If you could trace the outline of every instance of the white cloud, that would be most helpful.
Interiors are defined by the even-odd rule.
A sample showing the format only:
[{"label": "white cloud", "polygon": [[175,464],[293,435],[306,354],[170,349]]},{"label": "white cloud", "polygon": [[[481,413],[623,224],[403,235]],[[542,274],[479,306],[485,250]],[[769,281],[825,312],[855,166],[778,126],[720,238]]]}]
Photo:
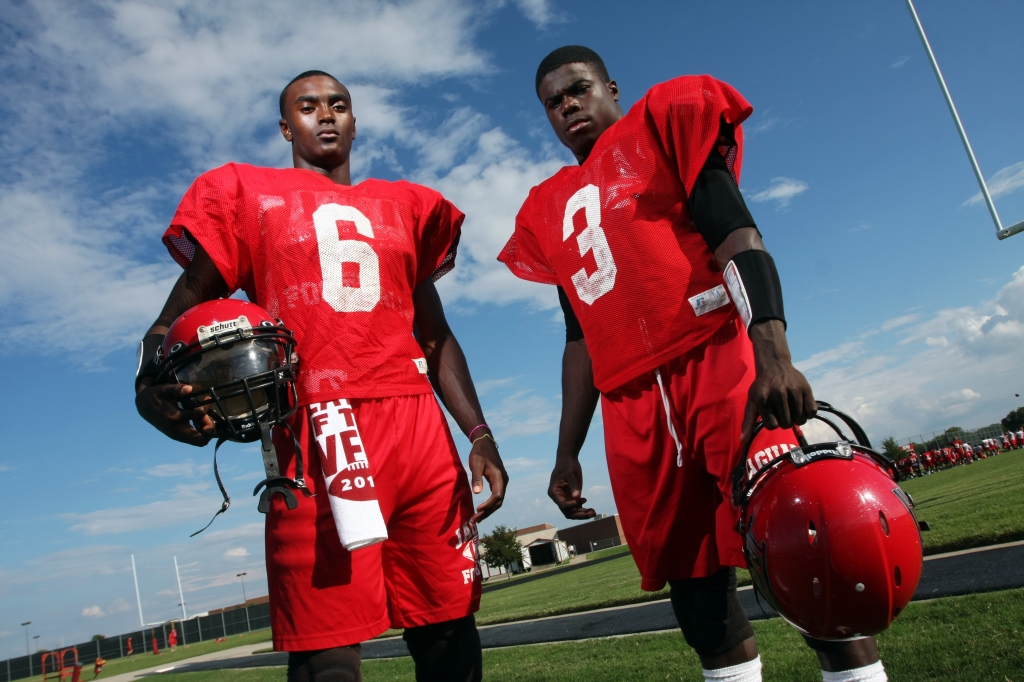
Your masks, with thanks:
[{"label": "white cloud", "polygon": [[507,377],[503,378],[493,379],[474,382],[475,388],[479,396],[486,395],[499,388],[502,388],[511,384],[516,381],[517,377]]},{"label": "white cloud", "polygon": [[99,618],[103,617],[107,615],[101,607],[97,605],[93,605],[85,608],[82,611],[82,616],[85,617]]},{"label": "white cloud", "polygon": [[1017,404],[1012,394],[1020,392],[1020,377],[1024,375],[1024,356],[1019,352],[1024,340],[1024,267],[1020,268],[994,299],[961,308],[939,310],[930,316],[917,313],[888,320],[880,328],[796,363],[812,383],[816,396],[852,413],[877,438],[890,435],[902,437],[947,427],[955,423],[968,428],[995,423]]},{"label": "white cloud", "polygon": [[530,189],[552,175],[566,163],[552,148],[540,157],[536,157],[497,127],[482,132],[475,140],[472,151],[465,160],[440,177],[422,176],[417,179],[441,192],[468,215],[459,249],[459,263],[454,272],[439,281],[438,288],[446,302],[453,301],[506,303],[518,300],[525,300],[542,309],[558,307],[555,287],[522,281],[515,277],[495,258],[513,232],[515,216]]},{"label": "white cloud", "polygon": [[531,470],[551,464],[545,460],[520,457],[514,457],[512,458],[503,458],[503,463],[508,473],[513,474]]},{"label": "white cloud", "polygon": [[496,406],[487,409],[489,423],[499,439],[533,435],[552,431],[557,428],[560,417],[560,407],[558,403],[547,398],[535,395],[530,390],[522,390],[506,397]]},{"label": "white cloud", "polygon": [[560,13],[553,9],[552,4],[549,0],[514,0],[516,5],[525,16],[539,28],[543,29],[553,23],[559,23],[565,21],[564,16]]},{"label": "white cloud", "polygon": [[890,69],[899,69],[903,67],[911,58],[911,56],[903,55],[891,64]]},{"label": "white cloud", "polygon": [[773,201],[777,202],[777,208],[781,209],[788,205],[791,199],[804,192],[808,189],[807,183],[803,181],[785,177],[777,177],[772,179],[770,187],[754,194],[749,198],[756,202],[764,202]]},{"label": "white cloud", "polygon": [[191,478],[195,476],[197,472],[197,467],[191,458],[179,463],[160,464],[145,471],[148,475],[156,477],[182,477]]},{"label": "white cloud", "polygon": [[204,482],[192,485],[180,485],[173,487],[171,498],[133,507],[108,508],[90,512],[61,514],[64,520],[71,523],[69,530],[91,536],[150,530],[208,520],[220,506],[221,502],[219,495],[208,494],[209,484]]},{"label": "white cloud", "polygon": [[227,559],[238,559],[245,558],[251,556],[248,550],[244,548],[233,548],[224,552],[224,557]]},{"label": "white cloud", "polygon": [[[986,180],[990,195],[994,198],[1013,193],[1024,187],[1024,161],[1003,168]],[[983,203],[984,199],[980,191],[962,205],[978,205]]]},{"label": "white cloud", "polygon": [[[10,327],[1,348],[23,348],[28,338],[39,352],[91,350],[97,356],[134,342],[157,313],[179,271],[163,254],[151,262],[167,217],[161,205],[175,201],[191,176],[228,160],[287,166],[289,150],[276,133],[276,98],[282,85],[300,70],[320,67],[336,73],[351,88],[361,136],[352,161],[358,178],[379,162],[399,170],[395,148],[414,151],[423,176],[446,178],[459,150],[477,144],[482,154],[495,148],[484,144],[486,119],[470,109],[458,109],[436,132],[418,123],[397,92],[456,78],[474,78],[492,71],[488,56],[473,43],[477,32],[502,3],[475,3],[464,0],[410,0],[370,3],[319,0],[282,4],[269,1],[224,0],[214,3],[138,0],[80,2],[36,0],[8,17],[14,39],[0,55],[0,80],[9,101],[52,100],[53,91],[74,105],[60,111],[60,127],[22,108],[0,105],[7,118],[0,134],[0,153],[10,161],[0,171],[0,310]],[[153,138],[153,131],[185,158],[173,168],[117,191],[97,190],[92,172],[118,143],[140,134]],[[474,164],[478,185],[487,179],[531,181],[526,187],[496,185],[503,217],[492,228],[511,231],[510,197],[520,200],[540,176],[525,153],[510,142],[500,160]],[[498,249],[485,255],[467,238],[464,254],[489,263],[480,269],[481,299],[545,298],[533,288],[514,283],[490,263]],[[535,23],[545,26],[558,18],[547,2],[524,0],[518,6]]]}]

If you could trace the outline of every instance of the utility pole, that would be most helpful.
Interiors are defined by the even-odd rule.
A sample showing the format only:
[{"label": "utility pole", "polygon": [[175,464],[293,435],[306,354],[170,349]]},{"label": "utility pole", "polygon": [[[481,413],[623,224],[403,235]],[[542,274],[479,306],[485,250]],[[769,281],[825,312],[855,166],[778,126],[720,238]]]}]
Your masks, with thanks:
[{"label": "utility pole", "polygon": [[187,641],[185,631],[185,621],[187,620],[186,607],[181,584],[179,571],[176,556],[173,556],[177,582],[179,590],[179,596],[181,600],[180,604],[182,611],[182,620],[181,624],[182,632],[182,644],[187,647]]},{"label": "utility pole", "polygon": [[247,572],[243,572],[236,575],[236,576],[241,578],[243,593],[243,607],[245,611],[246,620],[247,626],[247,632],[251,632],[248,610],[246,591],[245,592],[244,576],[247,575]]},{"label": "utility pole", "polygon": [[32,624],[32,621],[22,622],[21,626],[25,627],[26,644],[26,648],[29,664],[29,672],[30,678],[33,674],[31,652],[30,647],[28,626]]},{"label": "utility pole", "polygon": [[145,629],[145,624],[142,610],[137,577],[136,566],[134,559],[134,555],[132,553],[131,559],[135,589],[136,593],[138,608],[140,619],[140,626]]},{"label": "utility pole", "polygon": [[21,623],[21,626],[25,627],[26,647],[27,655],[31,656],[29,640],[29,635],[28,626],[33,623],[30,621]]}]

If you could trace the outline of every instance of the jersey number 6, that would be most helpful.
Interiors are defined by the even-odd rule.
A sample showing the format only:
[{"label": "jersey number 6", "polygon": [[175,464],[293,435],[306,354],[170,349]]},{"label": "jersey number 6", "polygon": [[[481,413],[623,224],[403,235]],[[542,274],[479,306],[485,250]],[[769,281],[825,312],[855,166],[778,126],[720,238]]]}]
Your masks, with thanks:
[{"label": "jersey number 6", "polygon": [[617,271],[613,257],[604,232],[601,226],[601,205],[599,188],[592,183],[580,189],[568,200],[563,220],[563,241],[567,241],[574,231],[573,217],[582,209],[585,213],[586,227],[576,236],[581,258],[592,250],[598,268],[589,277],[583,267],[572,276],[572,281],[579,299],[590,306],[599,298],[613,289]]},{"label": "jersey number 6", "polygon": [[[337,223],[341,221],[353,222],[359,234],[371,239],[375,237],[369,219],[354,207],[330,203],[320,206],[313,214],[313,218],[323,279],[322,298],[337,312],[371,311],[380,300],[380,280],[378,256],[369,244],[363,241],[339,238]],[[343,272],[345,263],[352,264],[358,268],[358,283],[354,286],[346,282]]]}]

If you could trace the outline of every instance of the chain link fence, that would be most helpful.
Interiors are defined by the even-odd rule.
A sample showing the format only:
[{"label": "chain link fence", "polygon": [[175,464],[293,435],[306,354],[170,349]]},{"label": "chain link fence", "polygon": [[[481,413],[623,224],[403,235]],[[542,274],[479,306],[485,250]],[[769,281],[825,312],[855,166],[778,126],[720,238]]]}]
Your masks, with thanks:
[{"label": "chain link fence", "polygon": [[[79,663],[84,666],[91,666],[97,658],[111,660],[125,657],[129,655],[152,654],[153,640],[160,650],[168,648],[168,636],[173,628],[178,634],[177,646],[181,646],[269,628],[270,624],[269,602],[263,602],[210,615],[191,618],[185,621],[175,620],[129,633],[74,645],[77,650]],[[31,655],[8,659],[0,663],[0,682],[13,681],[43,674],[44,656],[48,674],[57,674],[58,661],[55,656],[46,656],[50,652],[41,651]]]}]

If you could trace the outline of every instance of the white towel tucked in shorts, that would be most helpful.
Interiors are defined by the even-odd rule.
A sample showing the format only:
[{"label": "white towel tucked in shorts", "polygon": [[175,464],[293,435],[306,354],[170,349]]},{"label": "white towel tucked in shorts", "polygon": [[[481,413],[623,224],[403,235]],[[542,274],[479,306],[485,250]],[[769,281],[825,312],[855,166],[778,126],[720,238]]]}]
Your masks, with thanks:
[{"label": "white towel tucked in shorts", "polygon": [[353,410],[348,400],[340,399],[334,401],[309,405],[311,424],[316,439],[332,512],[341,542],[346,550],[352,551],[384,541],[388,538],[387,530],[380,508],[372,470],[357,427]]}]

